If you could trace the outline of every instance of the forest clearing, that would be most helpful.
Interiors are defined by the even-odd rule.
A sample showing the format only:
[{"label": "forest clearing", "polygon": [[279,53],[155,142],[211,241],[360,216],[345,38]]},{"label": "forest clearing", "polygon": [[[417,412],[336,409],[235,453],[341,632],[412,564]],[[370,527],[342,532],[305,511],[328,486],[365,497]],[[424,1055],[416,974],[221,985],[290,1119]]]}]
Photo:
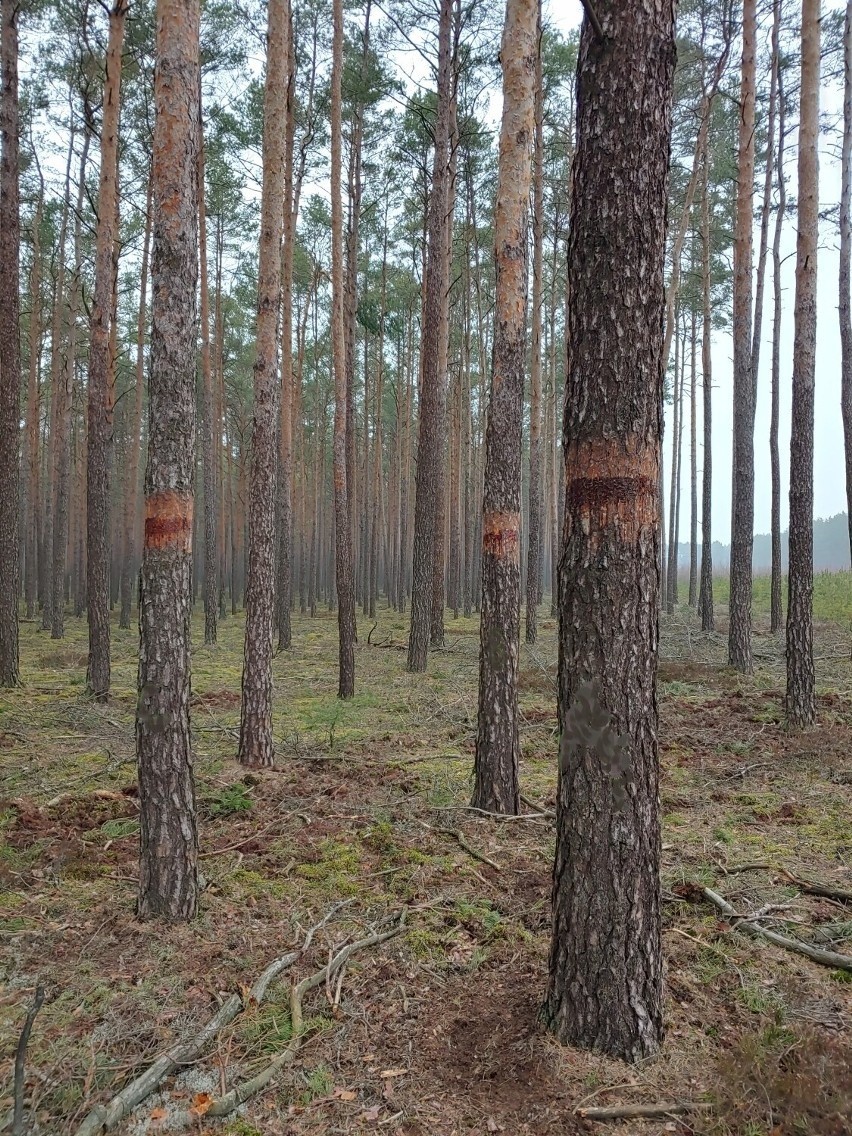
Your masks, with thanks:
[{"label": "forest clearing", "polygon": [[0,1123],[7,1136],[395,1134],[399,1136],[567,1136],[582,1132],[724,1136],[852,1136],[852,0],[13,0],[0,0]]},{"label": "forest clearing", "polygon": [[[632,1069],[604,1056],[562,1049],[536,1025],[546,976],[553,842],[552,811],[556,758],[555,621],[543,617],[538,644],[522,649],[520,681],[522,819],[486,818],[469,811],[476,716],[477,632],[475,620],[453,620],[427,677],[404,672],[405,616],[381,609],[376,620],[359,620],[359,692],[351,702],[336,698],[336,623],[330,613],[294,620],[292,649],[274,660],[275,772],[247,771],[236,764],[242,619],[223,620],[218,646],[205,646],[195,624],[193,718],[204,886],[197,920],[182,926],[139,924],[135,918],[138,830],[133,729],[137,661],[135,632],[114,631],[113,699],[107,708],[84,698],[85,625],[74,619],[62,644],[23,626],[24,687],[0,695],[2,842],[0,849],[3,1083],[10,1083],[15,1044],[33,985],[42,980],[52,991],[29,1042],[28,1071],[39,1132],[74,1133],[93,1103],[104,1102],[176,1041],[193,1035],[226,996],[244,989],[342,900],[347,901],[260,1006],[249,1005],[191,1066],[140,1105],[121,1132],[219,1131],[237,1136],[283,1133],[562,1134],[600,1129],[575,1115],[576,1106],[693,1101],[714,1103],[714,1113],[615,1123],[606,1130],[622,1133],[765,1133],[774,1114],[777,1131],[842,1136],[852,1115],[851,976],[737,932],[697,892],[709,885],[744,915],[763,909],[768,927],[820,947],[850,952],[852,903],[807,894],[783,873],[849,892],[852,678],[846,624],[817,621],[819,727],[802,736],[787,732],[781,711],[782,645],[757,616],[754,676],[741,676],[724,666],[724,620],[712,637],[697,629],[692,612],[663,619],[660,673],[666,1039],[661,1055]],[[328,962],[331,952],[377,927],[391,926],[406,912],[401,934],[354,956],[342,977],[305,997],[306,1036],[293,1065],[229,1121],[204,1120],[204,1104],[260,1070],[290,1043],[289,986]]]}]

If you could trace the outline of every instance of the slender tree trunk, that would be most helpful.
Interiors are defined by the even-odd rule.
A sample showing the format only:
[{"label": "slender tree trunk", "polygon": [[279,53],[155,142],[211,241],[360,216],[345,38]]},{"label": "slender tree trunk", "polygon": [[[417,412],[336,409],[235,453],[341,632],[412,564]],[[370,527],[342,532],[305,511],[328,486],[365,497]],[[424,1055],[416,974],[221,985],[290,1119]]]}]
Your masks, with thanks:
[{"label": "slender tree trunk", "polygon": [[114,373],[110,361],[110,317],[112,309],[113,263],[118,186],[118,141],[123,37],[129,0],[116,0],[110,11],[102,124],[94,289],[89,352],[88,400],[87,522],[87,607],[89,638],[87,689],[98,701],[108,700],[110,690],[109,545],[110,488],[109,483],[113,444]]},{"label": "slender tree trunk", "polygon": [[293,170],[295,127],[294,108],[295,86],[295,46],[293,40],[293,23],[289,0],[287,0],[288,58],[288,81],[285,113],[284,192],[284,223],[281,280],[281,397],[279,434],[278,549],[276,603],[277,607],[278,650],[287,650],[291,645],[292,568],[291,557],[293,538],[293,417],[294,391],[292,333],[294,254],[297,203],[295,195]]},{"label": "slender tree trunk", "polygon": [[[779,50],[780,0],[774,0],[773,33],[773,57],[777,73],[778,95],[778,139],[776,169],[778,202],[773,241],[773,279],[774,309],[771,375],[771,409],[769,442],[771,470],[771,545],[770,622],[771,630],[774,634],[781,629],[783,617],[782,603],[781,522],[781,479],[779,441],[782,302],[781,271],[781,237],[786,209],[786,179],[784,171],[785,122],[784,92]],[[852,331],[850,333],[850,361],[852,361]],[[841,246],[843,242],[843,232],[841,219]],[[843,348],[843,338],[841,333],[841,348]]]},{"label": "slender tree trunk", "polygon": [[535,116],[532,235],[533,257],[533,276],[531,322],[530,403],[529,476],[529,511],[525,635],[527,643],[534,644],[537,638],[537,607],[541,599],[540,590],[542,538],[541,439],[542,359],[542,301],[544,194],[544,137],[541,50],[541,30],[539,26],[536,61]]},{"label": "slender tree trunk", "polygon": [[[444,252],[445,262],[442,272],[444,287],[440,311],[439,340],[439,377],[443,409],[440,427],[441,451],[435,488],[436,501],[432,599],[430,626],[430,646],[437,647],[444,646],[444,611],[446,596],[446,518],[447,496],[447,420],[446,405],[449,382],[448,377],[450,307],[450,270],[452,262],[453,227],[456,191],[456,158],[458,141],[456,96],[454,89],[450,102],[449,151],[446,190],[445,243]],[[453,72],[457,64],[458,33],[456,33],[453,55]],[[456,87],[455,77],[451,86]]]},{"label": "slender tree trunk", "polygon": [[441,310],[447,288],[447,268],[446,245],[448,160],[451,90],[451,36],[453,0],[440,0],[439,19],[437,104],[433,174],[428,210],[428,247],[425,276],[424,324],[421,338],[422,376],[420,397],[415,499],[412,596],[407,668],[410,673],[426,671],[432,618],[435,545],[438,538],[439,508],[438,492],[443,465],[444,446],[445,390],[440,365]]},{"label": "slender tree trunk", "polygon": [[522,429],[526,351],[528,202],[532,176],[531,142],[535,132],[535,96],[539,47],[537,0],[508,0],[501,49],[503,73],[503,110],[500,138],[495,226],[495,330],[486,440],[482,551],[482,607],[480,629],[479,692],[473,806],[490,812],[513,814],[519,809],[519,746],[517,690],[520,620],[520,537]]},{"label": "slender tree trunk", "polygon": [[203,120],[199,117],[198,161],[199,251],[200,345],[202,412],[202,465],[204,541],[204,643],[209,644],[217,643],[219,596],[219,560],[217,542],[217,493],[216,460],[221,444],[217,442],[214,403],[214,381],[211,359],[209,293],[207,263],[206,185]]},{"label": "slender tree trunk", "polygon": [[816,715],[813,646],[813,475],[814,453],[814,395],[816,364],[818,226],[819,222],[818,169],[820,46],[820,0],[802,0],[802,36],[798,172],[797,244],[791,429],[788,603],[786,638],[787,685],[786,704],[788,723],[795,728],[813,725]]},{"label": "slender tree trunk", "polygon": [[699,602],[702,630],[708,632],[715,630],[713,589],[712,536],[712,319],[710,217],[708,184],[709,166],[709,154],[705,153],[702,184],[701,240],[702,244],[702,361],[703,415],[702,534],[701,581]]},{"label": "slender tree trunk", "polygon": [[41,342],[41,254],[40,233],[43,215],[44,193],[44,180],[40,177],[38,198],[32,224],[32,259],[29,278],[30,308],[29,332],[28,389],[26,421],[27,435],[27,504],[25,538],[25,598],[27,619],[34,618],[37,586],[38,550],[39,480],[39,415],[40,409],[39,390]]},{"label": "slender tree trunk", "polygon": [[691,376],[690,399],[690,565],[688,603],[691,608],[697,608],[698,582],[698,561],[697,540],[698,518],[697,467],[697,408],[696,404],[697,384],[697,319],[694,309],[691,318]]},{"label": "slender tree trunk", "polygon": [[195,916],[198,892],[197,866],[198,844],[190,721],[191,534],[194,498],[198,241],[199,0],[157,0],[157,64],[154,89],[152,310],[147,463],[145,479],[145,527],[140,584],[140,658],[136,732],[139,773],[140,824],[139,917],[183,921]]},{"label": "slender tree trunk", "polygon": [[347,483],[347,390],[346,337],[344,324],[343,229],[341,193],[343,18],[342,0],[333,0],[333,51],[331,97],[332,324],[333,366],[335,385],[335,403],[333,449],[334,524],[335,538],[335,572],[338,603],[339,651],[339,698],[349,698],[354,695],[355,673],[355,605],[352,563],[352,543],[349,511],[350,495]]},{"label": "slender tree trunk", "polygon": [[[70,495],[72,423],[77,353],[77,336],[82,298],[83,246],[82,235],[82,215],[85,196],[85,180],[91,134],[87,126],[84,136],[77,192],[74,231],[74,266],[68,294],[66,354],[60,373],[54,422],[56,434],[54,446],[54,479],[55,493],[53,509],[52,543],[51,616],[51,639],[61,639],[64,635],[66,566],[70,547],[73,553],[74,545],[69,543],[69,499]],[[76,585],[82,590],[82,581],[78,576]],[[80,499],[85,505],[85,498],[81,492]]]},{"label": "slender tree trunk", "polygon": [[[142,416],[145,381],[145,343],[147,316],[147,297],[152,215],[152,174],[149,179],[146,203],[146,216],[142,255],[139,305],[137,321],[135,384],[133,409],[128,434],[128,451],[124,487],[124,513],[122,547],[120,628],[129,628],[137,550],[137,512]],[[208,483],[205,476],[205,503]],[[204,294],[204,283],[202,274],[202,298]],[[205,583],[208,574],[205,568]]]},{"label": "slender tree trunk", "polygon": [[19,191],[18,16],[18,0],[2,0],[0,15],[0,132],[2,139],[0,158],[0,687],[13,687],[19,682],[19,519],[21,351],[19,321],[20,218]]},{"label": "slender tree trunk", "polygon": [[571,293],[568,334],[571,342],[564,429],[566,484],[565,540],[561,563],[559,701],[561,732],[550,976],[543,1018],[561,1041],[636,1061],[658,1050],[663,1034],[656,672],[658,647],[660,427],[662,410],[665,228],[675,46],[673,3],[639,7],[630,0],[615,0],[599,10],[605,38],[599,40],[587,18],[581,35],[578,68],[578,120],[569,262]]},{"label": "slender tree trunk", "polygon": [[840,210],[840,228],[839,309],[841,344],[841,404],[844,429],[846,487],[850,550],[850,561],[852,565],[852,304],[849,299],[852,285],[852,0],[847,0],[844,29],[844,82],[842,164],[842,192]]},{"label": "slender tree trunk", "polygon": [[679,312],[675,318],[675,352],[673,374],[673,393],[672,398],[673,410],[671,477],[669,507],[669,541],[667,563],[666,612],[671,616],[678,598],[678,513],[680,474],[680,448],[683,369],[681,354],[681,340],[677,330],[679,319]]},{"label": "slender tree trunk", "polygon": [[735,214],[733,312],[733,379],[734,395],[733,484],[728,661],[737,671],[752,673],[751,627],[752,617],[752,569],[754,510],[754,442],[755,388],[751,362],[752,340],[753,197],[754,193],[756,50],[757,28],[756,0],[744,0],[737,188]]}]

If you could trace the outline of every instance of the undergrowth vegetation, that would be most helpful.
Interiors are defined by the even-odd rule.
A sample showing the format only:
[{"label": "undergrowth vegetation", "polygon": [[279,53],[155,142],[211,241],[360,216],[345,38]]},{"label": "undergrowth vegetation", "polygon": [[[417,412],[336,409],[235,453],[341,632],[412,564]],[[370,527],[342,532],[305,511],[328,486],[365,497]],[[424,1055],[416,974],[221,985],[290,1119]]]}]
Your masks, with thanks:
[{"label": "undergrowth vegetation", "polygon": [[137,635],[114,628],[114,698],[104,707],[84,698],[85,626],[73,619],[61,645],[23,624],[23,685],[0,697],[0,1074],[10,1086],[15,1044],[33,986],[41,980],[49,992],[29,1046],[27,1088],[42,1133],[71,1133],[93,1102],[106,1100],[172,1042],[198,1028],[230,992],[246,990],[270,961],[301,943],[308,927],[345,902],[261,1005],[249,1004],[194,1068],[175,1078],[124,1127],[128,1135],[168,1131],[193,1103],[251,1076],[292,1041],[290,985],[320,967],[345,943],[407,911],[403,933],[350,961],[340,979],[311,991],[304,1008],[303,1045],[293,1066],[228,1122],[194,1120],[196,1131],[237,1136],[387,1132],[405,1136],[507,1132],[543,1136],[588,1131],[574,1110],[578,1104],[687,1099],[714,1109],[659,1123],[624,1122],[618,1133],[696,1132],[712,1136],[839,1136],[850,1131],[850,975],[743,936],[689,890],[710,885],[744,915],[771,905],[771,926],[811,944],[852,953],[852,904],[801,893],[782,872],[850,888],[852,763],[852,668],[845,626],[819,628],[819,726],[809,734],[789,734],[783,721],[783,637],[756,635],[757,674],[747,679],[723,666],[725,634],[722,606],[719,634],[703,636],[686,610],[664,621],[660,677],[664,915],[667,962],[667,1039],[663,1053],[634,1074],[604,1057],[562,1050],[536,1025],[547,965],[557,737],[555,623],[543,616],[539,644],[521,651],[522,788],[528,819],[498,823],[468,812],[475,727],[478,633],[476,620],[448,621],[447,648],[434,653],[426,677],[404,673],[407,617],[383,611],[367,645],[372,622],[359,624],[356,699],[337,701],[335,617],[294,618],[293,649],[274,660],[277,772],[244,771],[236,763],[243,620],[225,619],[217,647],[202,646],[196,624],[192,708],[204,886],[200,917],[188,927],[156,927],[133,918],[138,830],[133,737]]}]

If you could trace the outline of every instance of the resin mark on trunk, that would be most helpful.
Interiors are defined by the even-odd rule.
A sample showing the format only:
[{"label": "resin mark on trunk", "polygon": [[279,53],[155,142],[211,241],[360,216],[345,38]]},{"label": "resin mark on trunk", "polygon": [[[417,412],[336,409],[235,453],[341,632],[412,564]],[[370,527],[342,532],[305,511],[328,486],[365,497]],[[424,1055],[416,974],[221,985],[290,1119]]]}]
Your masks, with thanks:
[{"label": "resin mark on trunk", "polygon": [[647,445],[639,435],[631,435],[627,442],[606,438],[573,443],[567,448],[565,458],[566,492],[566,511],[569,524],[579,521],[589,533],[599,533],[616,524],[624,539],[635,540],[643,529],[656,525],[659,511],[658,490],[658,455],[654,447]]},{"label": "resin mark on trunk", "polygon": [[145,548],[150,549],[168,549],[187,553],[191,552],[193,512],[193,499],[190,494],[169,490],[165,490],[146,497],[146,510],[144,536]]},{"label": "resin mark on trunk", "polygon": [[482,545],[483,552],[497,559],[509,559],[519,563],[520,534],[520,515],[516,512],[493,511],[484,513]]}]

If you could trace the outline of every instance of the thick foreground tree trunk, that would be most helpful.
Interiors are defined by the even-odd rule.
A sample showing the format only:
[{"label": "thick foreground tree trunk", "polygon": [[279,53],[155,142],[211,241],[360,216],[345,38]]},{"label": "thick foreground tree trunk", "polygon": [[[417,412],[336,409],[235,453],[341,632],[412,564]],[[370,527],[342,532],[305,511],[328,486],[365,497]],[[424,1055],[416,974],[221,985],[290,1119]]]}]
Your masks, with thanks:
[{"label": "thick foreground tree trunk", "polygon": [[94,289],[89,353],[88,405],[87,514],[87,612],[89,639],[87,690],[99,700],[107,700],[110,688],[110,544],[109,540],[110,488],[109,482],[113,443],[114,362],[110,349],[110,326],[113,309],[114,249],[117,216],[118,138],[123,38],[129,0],[116,0],[110,11],[102,124]]},{"label": "thick foreground tree trunk", "polygon": [[599,40],[587,18],[581,36],[578,68],[577,133],[569,259],[569,362],[564,431],[566,486],[564,545],[561,561],[559,703],[562,736],[558,796],[550,978],[542,1017],[560,1040],[635,1061],[658,1050],[663,1032],[656,676],[658,643],[660,429],[662,413],[665,225],[675,47],[673,2],[664,0],[638,5],[629,0],[596,5],[605,37]]},{"label": "thick foreground tree trunk", "polygon": [[272,725],[272,672],[276,552],[276,480],[278,449],[278,414],[279,400],[277,335],[281,285],[281,241],[284,223],[285,121],[289,62],[287,0],[269,0],[263,146],[263,176],[258,286],[257,347],[254,369],[254,408],[251,447],[248,569],[245,599],[246,619],[239,750],[241,764],[266,767],[275,764]]},{"label": "thick foreground tree trunk", "polygon": [[19,273],[20,239],[19,184],[19,140],[17,0],[3,0],[0,9],[0,132],[2,136],[2,153],[0,157],[0,686],[15,686],[19,680],[18,603],[19,597],[19,470],[21,357],[19,323]]},{"label": "thick foreground tree trunk", "polygon": [[786,696],[787,720],[792,727],[806,727],[815,722],[815,679],[813,649],[813,539],[814,393],[816,368],[818,227],[819,223],[818,172],[820,41],[820,0],[803,0],[798,176],[797,244],[791,423],[788,600],[786,646],[787,679]]},{"label": "thick foreground tree trunk", "polygon": [[140,663],[136,729],[141,823],[138,916],[179,921],[192,919],[197,909],[197,829],[189,712],[190,681],[191,552],[195,450],[196,314],[198,210],[199,0],[158,0],[153,157],[153,227],[151,361],[149,381],[149,434],[145,489],[145,529],[140,585]]},{"label": "thick foreground tree trunk", "polygon": [[538,0],[508,0],[502,41],[503,99],[495,222],[495,326],[486,436],[481,569],[482,595],[480,634],[478,718],[473,806],[493,812],[516,814],[519,803],[519,745],[517,689],[520,619],[520,532],[522,429],[526,344],[528,202],[531,184],[538,46]]}]

